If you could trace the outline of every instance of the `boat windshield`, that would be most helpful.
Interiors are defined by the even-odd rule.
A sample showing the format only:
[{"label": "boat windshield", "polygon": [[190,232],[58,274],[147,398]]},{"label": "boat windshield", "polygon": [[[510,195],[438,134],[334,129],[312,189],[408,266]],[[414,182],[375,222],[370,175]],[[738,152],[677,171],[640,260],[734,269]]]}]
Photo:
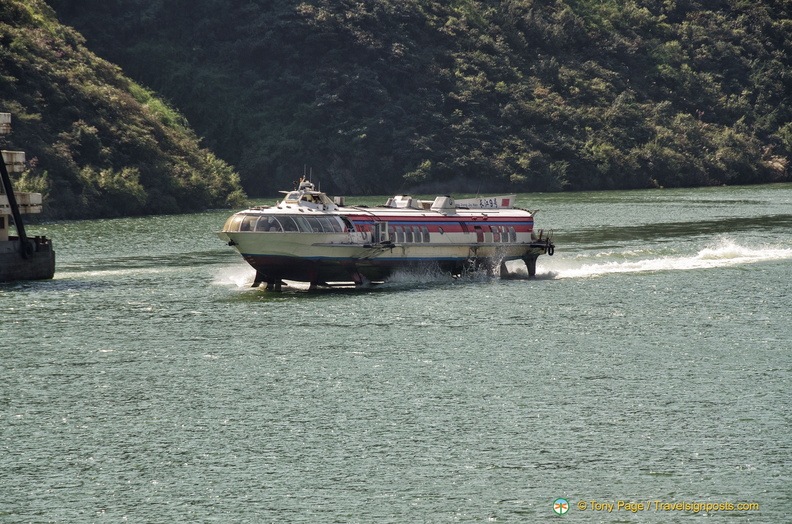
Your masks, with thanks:
[{"label": "boat windshield", "polygon": [[241,214],[230,217],[224,226],[223,230],[229,232],[289,232],[312,233],[342,233],[347,230],[353,230],[353,226],[341,217],[337,216],[273,215]]},{"label": "boat windshield", "polygon": [[303,191],[293,191],[286,194],[284,201],[285,203],[294,204],[304,203],[319,204],[332,204],[332,202],[324,193]]}]

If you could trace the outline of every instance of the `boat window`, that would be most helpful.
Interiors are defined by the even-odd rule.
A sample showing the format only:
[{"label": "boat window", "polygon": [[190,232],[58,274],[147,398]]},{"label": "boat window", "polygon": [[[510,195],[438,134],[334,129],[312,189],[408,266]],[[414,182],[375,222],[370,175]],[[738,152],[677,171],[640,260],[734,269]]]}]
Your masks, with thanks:
[{"label": "boat window", "polygon": [[332,232],[332,227],[327,223],[326,218],[321,216],[316,216],[318,217],[314,217],[314,219],[318,225],[319,230],[324,231],[322,232],[328,233]]},{"label": "boat window", "polygon": [[317,217],[321,223],[323,227],[325,232],[336,232],[341,229],[339,225],[334,218],[336,217],[319,216],[321,217]]},{"label": "boat window", "polygon": [[[350,220],[346,217],[341,216],[343,217],[340,217],[347,231],[355,231],[355,227]],[[364,227],[363,230],[368,231],[368,227]]]},{"label": "boat window", "polygon": [[423,242],[426,243],[430,242],[430,238],[429,231],[427,226],[422,226],[423,238]]},{"label": "boat window", "polygon": [[396,242],[400,243],[404,243],[405,237],[404,233],[403,228],[402,226],[394,226]]},{"label": "boat window", "polygon": [[309,233],[313,232],[310,224],[306,217],[300,216],[295,216],[291,218],[293,218],[297,223],[300,231]]},{"label": "boat window", "polygon": [[509,230],[510,242],[514,243],[515,241],[516,243],[516,232],[514,227],[513,226],[509,226]]},{"label": "boat window", "polygon": [[324,216],[326,217],[321,217],[326,228],[330,228],[334,232],[343,232],[343,228],[342,223],[339,218],[340,217],[334,216]]},{"label": "boat window", "polygon": [[322,193],[319,193],[321,194],[315,196],[315,200],[324,204],[329,205],[333,205],[334,203],[328,196]]},{"label": "boat window", "polygon": [[491,230],[493,233],[493,241],[496,242],[500,242],[500,230],[499,226],[491,226]]},{"label": "boat window", "polygon": [[342,224],[338,218],[338,217],[333,216],[331,217],[326,217],[329,223],[332,228],[333,232],[342,232],[343,230]]},{"label": "boat window", "polygon": [[297,224],[292,217],[288,216],[283,216],[279,219],[283,227],[284,231],[289,232],[297,232],[298,228]]},{"label": "boat window", "polygon": [[323,232],[324,230],[321,222],[317,217],[311,216],[307,216],[306,219],[310,225],[313,232]]},{"label": "boat window", "polygon": [[238,231],[253,231],[255,227],[256,221],[257,223],[259,217],[256,215],[248,215],[243,218]]},{"label": "boat window", "polygon": [[261,217],[256,227],[256,231],[279,232],[283,230],[282,226],[278,220],[272,216],[267,217]]},{"label": "boat window", "polygon": [[407,243],[411,243],[414,241],[412,228],[410,226],[406,226],[404,227],[405,231],[405,242]]},{"label": "boat window", "polygon": [[234,232],[239,231],[240,224],[245,216],[243,215],[234,215],[228,219],[224,227],[224,231]]},{"label": "boat window", "polygon": [[295,203],[299,201],[301,192],[295,191],[287,194],[284,200],[287,202],[291,203]]},{"label": "boat window", "polygon": [[479,242],[484,242],[484,232],[481,225],[474,225],[474,230],[476,234],[476,241]]},{"label": "boat window", "polygon": [[268,222],[269,224],[269,217],[261,216],[255,227],[255,231],[261,232],[262,231],[268,231],[269,227]]}]

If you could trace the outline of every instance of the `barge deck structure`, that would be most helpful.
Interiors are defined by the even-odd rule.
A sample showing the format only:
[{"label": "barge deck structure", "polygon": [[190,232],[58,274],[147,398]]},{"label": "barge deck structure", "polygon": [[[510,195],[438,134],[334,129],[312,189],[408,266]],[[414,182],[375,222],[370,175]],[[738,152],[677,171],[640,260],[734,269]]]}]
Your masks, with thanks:
[{"label": "barge deck structure", "polygon": [[[42,197],[41,193],[15,192],[9,173],[21,171],[24,166],[25,152],[3,150],[2,154],[3,160],[0,164],[0,282],[50,279],[54,277],[55,267],[55,254],[51,241],[44,236],[28,237],[21,214],[42,212]],[[10,133],[10,113],[0,113],[0,136]],[[16,235],[11,235],[11,220],[16,229]]]}]

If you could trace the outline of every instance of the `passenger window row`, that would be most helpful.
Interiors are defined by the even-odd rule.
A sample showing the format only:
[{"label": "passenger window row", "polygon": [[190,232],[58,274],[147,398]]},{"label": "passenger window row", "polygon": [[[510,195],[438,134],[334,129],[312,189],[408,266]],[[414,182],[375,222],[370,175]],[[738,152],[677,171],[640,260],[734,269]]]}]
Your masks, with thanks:
[{"label": "passenger window row", "polygon": [[426,243],[430,242],[430,237],[428,227],[424,226],[389,226],[389,232],[391,240],[397,243]]},{"label": "passenger window row", "polygon": [[345,225],[341,218],[336,216],[302,216],[298,215],[292,216],[280,215],[276,216],[246,215],[234,215],[225,224],[224,231],[231,232],[289,232],[322,233],[340,233],[345,231]]},{"label": "passenger window row", "polygon": [[514,226],[505,227],[507,226],[490,226],[491,230],[493,234],[493,242],[507,242],[516,243],[516,232]]}]

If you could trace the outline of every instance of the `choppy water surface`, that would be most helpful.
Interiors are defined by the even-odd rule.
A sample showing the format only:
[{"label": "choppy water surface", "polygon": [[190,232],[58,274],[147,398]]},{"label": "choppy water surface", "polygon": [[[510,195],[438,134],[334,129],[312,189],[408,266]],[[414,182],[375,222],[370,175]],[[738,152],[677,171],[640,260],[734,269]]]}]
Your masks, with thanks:
[{"label": "choppy water surface", "polygon": [[[162,217],[60,223],[30,228],[54,239],[59,265],[55,281],[0,285],[0,415],[0,522],[533,522],[555,517],[583,522],[685,522],[706,516],[748,522],[787,522],[792,499],[790,409],[792,378],[792,185],[709,189],[521,195],[519,205],[539,210],[537,226],[556,229],[556,255],[539,259],[538,279],[509,281],[481,276],[458,281],[436,274],[401,274],[377,288],[310,291],[297,285],[278,294],[248,287],[254,275],[237,254],[213,235],[231,211]],[[592,510],[591,502],[758,503],[759,510],[666,511],[655,504],[640,512]],[[572,508],[563,518],[553,514],[553,500],[567,498]]]}]

